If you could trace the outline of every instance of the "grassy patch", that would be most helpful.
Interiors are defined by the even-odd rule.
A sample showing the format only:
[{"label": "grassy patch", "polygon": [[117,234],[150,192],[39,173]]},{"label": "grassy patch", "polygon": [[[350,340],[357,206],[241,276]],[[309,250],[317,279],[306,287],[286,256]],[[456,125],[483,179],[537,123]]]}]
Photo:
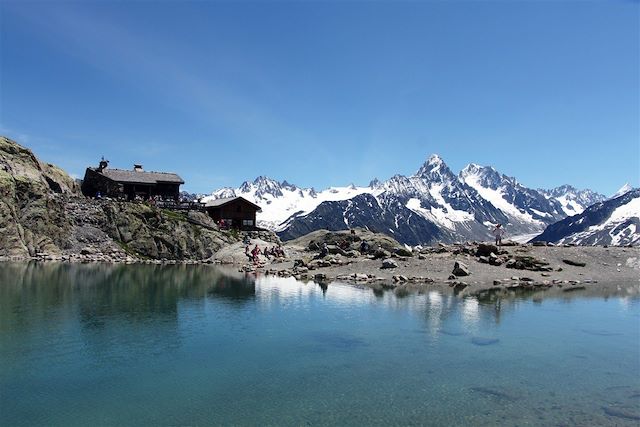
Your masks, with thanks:
[{"label": "grassy patch", "polygon": [[162,212],[165,217],[170,220],[183,222],[187,222],[187,218],[186,214],[183,213],[165,209],[162,209]]}]

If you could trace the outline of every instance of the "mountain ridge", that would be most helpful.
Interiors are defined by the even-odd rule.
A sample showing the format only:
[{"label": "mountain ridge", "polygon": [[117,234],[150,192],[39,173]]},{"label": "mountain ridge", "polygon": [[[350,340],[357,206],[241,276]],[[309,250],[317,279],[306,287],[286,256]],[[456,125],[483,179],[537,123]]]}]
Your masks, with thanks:
[{"label": "mountain ridge", "polygon": [[[349,228],[354,224],[386,233],[406,244],[430,244],[443,237],[445,242],[490,238],[490,227],[496,223],[504,223],[511,234],[540,234],[545,227],[570,215],[580,213],[589,205],[607,198],[591,190],[579,190],[567,184],[550,190],[538,190],[525,187],[514,178],[502,174],[492,167],[470,163],[456,175],[439,155],[433,153],[411,176],[397,174],[384,181],[375,178],[365,187],[354,186],[332,187],[317,192],[314,188],[301,188],[287,182],[261,176],[252,181],[246,181],[239,187],[218,189],[204,199],[234,196],[242,196],[262,207],[263,212],[258,215],[258,225],[274,230],[284,239],[298,238],[303,230],[312,231],[323,228],[334,230],[338,227]],[[363,199],[362,194],[371,196]]]}]

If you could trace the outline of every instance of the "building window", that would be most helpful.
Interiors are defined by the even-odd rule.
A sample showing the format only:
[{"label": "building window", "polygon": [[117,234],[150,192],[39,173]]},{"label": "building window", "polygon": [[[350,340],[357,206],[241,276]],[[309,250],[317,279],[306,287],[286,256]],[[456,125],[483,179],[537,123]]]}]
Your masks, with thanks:
[{"label": "building window", "polygon": [[254,221],[252,220],[243,220],[242,222],[243,226],[252,226],[254,225]]}]

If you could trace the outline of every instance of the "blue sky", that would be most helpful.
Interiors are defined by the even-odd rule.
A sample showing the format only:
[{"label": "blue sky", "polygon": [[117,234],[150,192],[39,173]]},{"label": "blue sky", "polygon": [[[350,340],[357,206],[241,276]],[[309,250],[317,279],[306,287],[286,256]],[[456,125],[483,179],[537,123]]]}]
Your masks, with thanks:
[{"label": "blue sky", "polygon": [[204,193],[263,175],[318,189],[333,185],[367,184],[370,179],[413,174],[431,153],[439,153],[455,173],[471,162],[492,166],[532,188],[550,188],[566,183],[611,195],[626,182],[640,187],[640,5],[637,1],[427,2],[278,2],[138,1],[44,2],[0,1],[0,132],[33,149],[38,156],[80,176],[104,154],[113,167],[127,168],[141,162],[147,170],[177,171],[186,181],[185,189]]}]

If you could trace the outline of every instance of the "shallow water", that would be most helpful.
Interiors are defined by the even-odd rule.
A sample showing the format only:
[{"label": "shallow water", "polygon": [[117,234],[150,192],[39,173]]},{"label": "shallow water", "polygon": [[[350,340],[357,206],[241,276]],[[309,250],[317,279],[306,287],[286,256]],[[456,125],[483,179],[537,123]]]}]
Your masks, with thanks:
[{"label": "shallow water", "polygon": [[585,296],[573,291],[564,298],[491,298],[459,297],[442,290],[401,297],[343,284],[330,284],[327,289],[286,279],[262,278],[255,281],[239,276],[229,276],[210,266],[158,266],[33,264],[0,264],[0,425],[93,425],[449,425],[637,425],[640,421],[640,300],[636,298]]}]

